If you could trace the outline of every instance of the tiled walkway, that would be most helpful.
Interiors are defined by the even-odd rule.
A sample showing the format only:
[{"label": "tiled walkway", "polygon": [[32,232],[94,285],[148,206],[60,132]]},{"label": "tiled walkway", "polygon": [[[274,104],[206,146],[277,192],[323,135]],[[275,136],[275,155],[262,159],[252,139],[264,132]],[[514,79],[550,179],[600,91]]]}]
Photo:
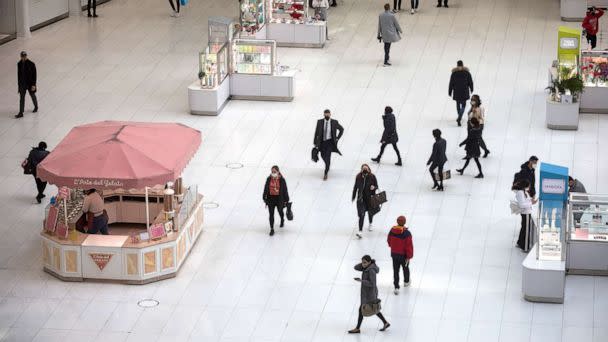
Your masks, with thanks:
[{"label": "tiled walkway", "polygon": [[[33,33],[32,40],[15,40],[0,47],[0,253],[0,339],[8,341],[321,341],[472,341],[608,342],[608,278],[568,276],[565,305],[533,304],[521,299],[521,252],[513,247],[519,218],[509,215],[510,182],[519,165],[533,153],[545,161],[569,166],[590,192],[608,193],[608,134],[608,116],[583,115],[577,132],[550,131],[544,126],[546,71],[556,53],[556,30],[559,25],[559,2],[552,0],[453,0],[450,9],[435,9],[433,0],[422,1],[419,15],[399,14],[405,38],[393,47],[392,68],[381,67],[382,46],[375,40],[380,1],[349,0],[329,13],[331,40],[324,49],[278,49],[280,63],[297,67],[296,98],[292,103],[231,102],[219,117],[198,117],[187,114],[187,85],[197,78],[197,55],[206,40],[207,15],[236,15],[236,0],[192,1],[180,19],[171,18],[166,0],[114,0],[98,9],[99,19],[69,18]],[[36,189],[32,178],[22,175],[19,165],[31,146],[44,139],[52,149],[73,125],[107,119],[181,122],[202,130],[204,145],[186,170],[186,180],[199,185],[207,200],[218,202],[220,208],[207,211],[203,236],[177,278],[143,286],[62,282],[42,272],[39,237],[44,207],[32,204]],[[450,70],[461,57],[471,69],[488,117],[484,135],[492,154],[482,161],[486,178],[478,181],[472,169],[446,182],[446,192],[434,193],[424,165],[431,150],[433,128],[443,129],[452,170],[460,164],[463,151],[457,148],[467,131],[455,125],[455,104],[446,96]],[[349,198],[357,168],[377,153],[381,131],[381,113],[386,104],[397,112],[401,151],[406,154],[404,167],[395,167],[390,148],[381,166],[372,165],[381,187],[388,192],[389,202],[360,242],[353,237],[357,213]],[[344,334],[355,325],[359,294],[352,267],[364,253],[378,259],[380,293],[391,328],[382,334],[376,319],[366,319],[359,337]],[[387,230],[400,213],[406,215],[414,237],[416,255],[412,263],[412,287],[393,296],[391,264],[385,240]],[[273,237],[268,237],[267,216],[261,198],[263,182],[272,164],[280,165],[289,185],[296,217]],[[335,157],[329,181],[323,183],[321,166],[308,161],[315,122],[328,107],[347,130],[341,145],[344,157]],[[20,50],[26,50],[38,67],[40,112],[15,121],[18,102],[15,65]],[[157,298],[161,306],[144,310],[135,305],[142,298]],[[231,161],[245,164],[237,171],[224,168]]]}]

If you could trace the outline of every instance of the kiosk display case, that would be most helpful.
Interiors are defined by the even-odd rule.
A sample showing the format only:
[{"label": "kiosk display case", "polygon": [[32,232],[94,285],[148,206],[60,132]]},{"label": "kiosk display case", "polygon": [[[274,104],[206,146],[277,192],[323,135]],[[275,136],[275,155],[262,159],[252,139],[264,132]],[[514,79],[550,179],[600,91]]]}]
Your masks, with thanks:
[{"label": "kiosk display case", "polygon": [[191,114],[204,115],[217,115],[224,107],[230,95],[229,76],[229,57],[228,44],[214,43],[210,43],[204,52],[199,53],[199,80],[191,84],[188,88],[189,105]]},{"label": "kiosk display case", "polygon": [[580,60],[581,64],[581,73],[584,84],[584,90],[581,96],[581,112],[594,113],[608,113],[608,51],[592,51],[582,51]]},{"label": "kiosk display case", "polygon": [[278,46],[295,47],[323,47],[327,38],[327,25],[325,21],[316,20],[308,15],[308,0],[268,0],[267,7],[268,26],[267,39],[271,39],[276,41]]},{"label": "kiosk display case", "polygon": [[295,23],[302,24],[306,22],[307,18],[308,2],[303,0],[269,0],[268,12],[270,12],[269,19],[270,17],[269,23]]},{"label": "kiosk display case", "polygon": [[227,17],[210,17],[208,20],[208,44],[222,44],[227,43],[235,37],[235,26],[236,22],[232,19]]},{"label": "kiosk display case", "polygon": [[205,51],[199,54],[199,69],[200,75],[204,75],[201,79],[201,88],[214,88],[220,85],[228,75],[228,61],[227,44],[210,44]]},{"label": "kiosk display case", "polygon": [[603,195],[570,193],[569,212],[570,223],[568,227],[568,254],[567,263],[568,273],[573,274],[602,275],[608,275],[608,195]]},{"label": "kiosk display case", "polygon": [[540,260],[554,260],[559,261],[563,260],[563,247],[565,244],[565,236],[562,227],[565,227],[566,217],[565,212],[563,209],[563,203],[559,202],[544,201],[540,204],[537,228],[538,230],[538,239],[537,258]]},{"label": "kiosk display case", "polygon": [[260,39],[265,38],[266,34],[266,26],[265,28],[266,21],[265,0],[241,0],[240,5],[240,17],[241,33]]},{"label": "kiosk display case", "polygon": [[254,40],[235,40],[232,46],[233,53],[233,57],[232,69],[233,73],[248,74],[262,74],[269,75],[273,74],[276,61],[276,42],[269,40],[260,41]]}]

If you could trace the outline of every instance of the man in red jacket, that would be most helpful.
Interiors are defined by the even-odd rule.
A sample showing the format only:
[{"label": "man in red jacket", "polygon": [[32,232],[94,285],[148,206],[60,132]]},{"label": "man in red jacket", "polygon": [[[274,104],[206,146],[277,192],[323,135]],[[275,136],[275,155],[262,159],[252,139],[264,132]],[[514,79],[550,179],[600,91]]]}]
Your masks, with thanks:
[{"label": "man in red jacket", "polygon": [[592,49],[596,48],[597,38],[596,36],[599,29],[599,18],[603,16],[604,12],[602,9],[598,9],[594,7],[590,7],[587,12],[582,24],[582,26],[585,30],[587,39],[591,46],[591,50]]},{"label": "man in red jacket", "polygon": [[406,226],[405,228],[406,218],[400,215],[397,219],[397,225],[392,228],[389,233],[387,239],[388,244],[391,249],[391,256],[393,261],[394,283],[395,290],[394,291],[396,296],[399,292],[400,287],[399,284],[399,276],[400,268],[403,268],[404,278],[404,286],[407,287],[410,285],[410,279],[409,262],[413,255],[413,248],[412,235]]}]

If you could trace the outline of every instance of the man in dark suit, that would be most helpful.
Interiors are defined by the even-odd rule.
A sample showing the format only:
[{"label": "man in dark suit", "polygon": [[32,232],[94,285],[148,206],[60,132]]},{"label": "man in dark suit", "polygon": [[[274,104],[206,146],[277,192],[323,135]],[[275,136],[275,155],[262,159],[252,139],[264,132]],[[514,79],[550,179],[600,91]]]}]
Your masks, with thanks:
[{"label": "man in dark suit", "polygon": [[[445,139],[441,138],[441,131],[438,129],[434,129],[432,133],[435,139],[435,143],[433,144],[432,153],[428,161],[427,162],[427,166],[430,165],[429,171],[433,180],[434,184],[433,189],[437,189],[439,191],[443,191],[443,165],[447,162],[446,149],[447,143]],[[435,177],[434,169],[438,169],[438,174],[440,182],[438,183]]]},{"label": "man in dark suit", "polygon": [[20,55],[21,59],[18,63],[18,90],[20,97],[20,108],[19,113],[14,118],[19,118],[23,117],[26,93],[29,93],[32,99],[34,106],[34,113],[38,112],[38,104],[35,92],[36,92],[37,73],[35,64],[27,58],[27,53],[23,50]]},{"label": "man in dark suit", "polygon": [[449,85],[449,96],[451,96],[456,103],[458,116],[456,121],[457,121],[458,126],[461,126],[461,120],[465,110],[466,102],[470,97],[470,93],[472,93],[474,89],[473,80],[468,68],[464,67],[463,62],[459,60],[456,68],[452,69]]},{"label": "man in dark suit", "polygon": [[338,122],[337,120],[331,119],[331,113],[329,109],[324,110],[324,118],[317,121],[313,144],[321,152],[321,156],[325,164],[324,176],[323,180],[327,180],[327,176],[330,168],[331,160],[331,153],[335,152],[342,155],[337,146],[338,141],[342,137],[344,129]]},{"label": "man in dark suit", "polygon": [[396,129],[396,120],[394,115],[393,110],[390,106],[386,106],[383,117],[383,121],[384,129],[383,134],[381,140],[381,147],[379,155],[375,158],[371,158],[372,161],[379,163],[384,152],[385,148],[388,144],[392,144],[393,148],[397,154],[398,160],[394,165],[401,166],[402,162],[400,152],[397,146],[398,139],[398,135]]}]

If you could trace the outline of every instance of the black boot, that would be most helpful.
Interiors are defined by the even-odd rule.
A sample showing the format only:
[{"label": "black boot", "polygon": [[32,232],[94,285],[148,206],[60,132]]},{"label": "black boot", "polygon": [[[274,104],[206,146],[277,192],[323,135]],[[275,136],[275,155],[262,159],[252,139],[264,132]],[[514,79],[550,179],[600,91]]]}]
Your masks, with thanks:
[{"label": "black boot", "polygon": [[272,236],[273,236],[275,232],[273,228],[271,228],[269,235]]},{"label": "black boot", "polygon": [[380,159],[381,157],[379,156],[375,158],[371,158],[371,160],[377,163],[380,163]]}]

